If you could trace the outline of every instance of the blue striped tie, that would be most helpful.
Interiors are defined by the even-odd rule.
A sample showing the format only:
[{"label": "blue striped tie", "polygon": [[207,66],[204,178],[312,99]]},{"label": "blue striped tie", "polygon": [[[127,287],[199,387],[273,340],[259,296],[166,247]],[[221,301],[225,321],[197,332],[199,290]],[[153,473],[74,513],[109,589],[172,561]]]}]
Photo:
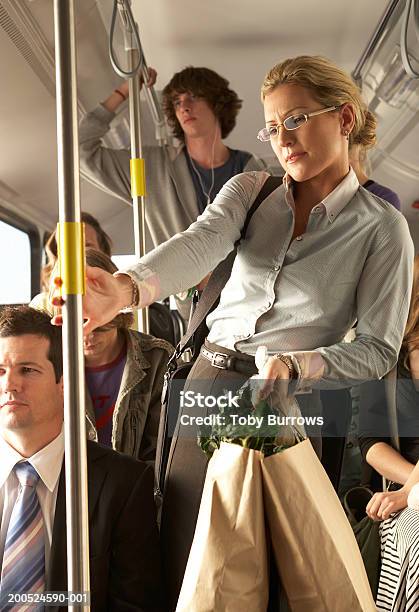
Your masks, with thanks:
[{"label": "blue striped tie", "polygon": [[0,588],[0,611],[23,609],[39,610],[39,606],[31,606],[27,607],[21,604],[14,608],[7,605],[8,593],[36,593],[43,592],[45,587],[45,559],[44,536],[44,523],[36,489],[40,477],[33,466],[27,462],[16,464],[14,470],[21,487],[12,512],[6,537],[3,558]]}]

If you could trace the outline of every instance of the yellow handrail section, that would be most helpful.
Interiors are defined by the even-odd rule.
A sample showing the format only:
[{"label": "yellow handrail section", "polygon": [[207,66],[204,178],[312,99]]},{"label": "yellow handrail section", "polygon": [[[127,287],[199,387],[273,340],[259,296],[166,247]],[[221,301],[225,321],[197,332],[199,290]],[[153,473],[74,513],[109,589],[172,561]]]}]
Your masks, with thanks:
[{"label": "yellow handrail section", "polygon": [[132,197],[141,197],[146,195],[145,168],[145,162],[143,158],[131,158],[130,161],[131,190]]},{"label": "yellow handrail section", "polygon": [[59,222],[57,225],[57,243],[58,265],[59,276],[61,280],[60,287],[60,294],[68,295],[85,294],[85,248],[84,223],[80,222]]}]

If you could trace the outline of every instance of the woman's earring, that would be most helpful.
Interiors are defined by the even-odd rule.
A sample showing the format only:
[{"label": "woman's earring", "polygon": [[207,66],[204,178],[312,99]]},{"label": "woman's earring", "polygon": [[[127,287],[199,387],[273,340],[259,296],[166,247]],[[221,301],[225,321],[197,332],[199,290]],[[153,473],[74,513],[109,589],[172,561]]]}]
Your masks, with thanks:
[{"label": "woman's earring", "polygon": [[343,134],[348,141],[349,139],[349,134],[348,130],[344,130],[343,133]]}]

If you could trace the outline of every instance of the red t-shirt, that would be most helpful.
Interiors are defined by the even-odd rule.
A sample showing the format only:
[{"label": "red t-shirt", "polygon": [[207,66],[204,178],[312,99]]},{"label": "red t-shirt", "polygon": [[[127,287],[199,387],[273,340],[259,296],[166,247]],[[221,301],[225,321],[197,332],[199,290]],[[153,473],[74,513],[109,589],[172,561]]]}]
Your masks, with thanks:
[{"label": "red t-shirt", "polygon": [[120,387],[123,373],[126,361],[126,346],[124,345],[119,355],[111,363],[95,367],[85,367],[86,382],[93,406],[95,414],[98,437],[98,441],[111,447],[113,416],[114,410]]}]

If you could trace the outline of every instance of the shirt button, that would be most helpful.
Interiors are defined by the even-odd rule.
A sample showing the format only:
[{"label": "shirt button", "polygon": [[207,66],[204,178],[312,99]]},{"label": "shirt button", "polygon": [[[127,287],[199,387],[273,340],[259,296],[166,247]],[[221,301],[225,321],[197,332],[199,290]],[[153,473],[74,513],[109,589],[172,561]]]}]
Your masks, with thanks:
[{"label": "shirt button", "polygon": [[88,436],[90,440],[94,440],[95,438],[95,432],[92,430],[90,430]]},{"label": "shirt button", "polygon": [[314,213],[319,213],[321,212],[321,208],[318,206],[316,206],[313,210]]},{"label": "shirt button", "polygon": [[276,265],[273,267],[273,271],[278,271],[282,268],[281,267],[280,265]]},{"label": "shirt button", "polygon": [[301,236],[297,236],[296,239],[298,241],[302,241],[303,239],[304,238],[300,235]]}]

